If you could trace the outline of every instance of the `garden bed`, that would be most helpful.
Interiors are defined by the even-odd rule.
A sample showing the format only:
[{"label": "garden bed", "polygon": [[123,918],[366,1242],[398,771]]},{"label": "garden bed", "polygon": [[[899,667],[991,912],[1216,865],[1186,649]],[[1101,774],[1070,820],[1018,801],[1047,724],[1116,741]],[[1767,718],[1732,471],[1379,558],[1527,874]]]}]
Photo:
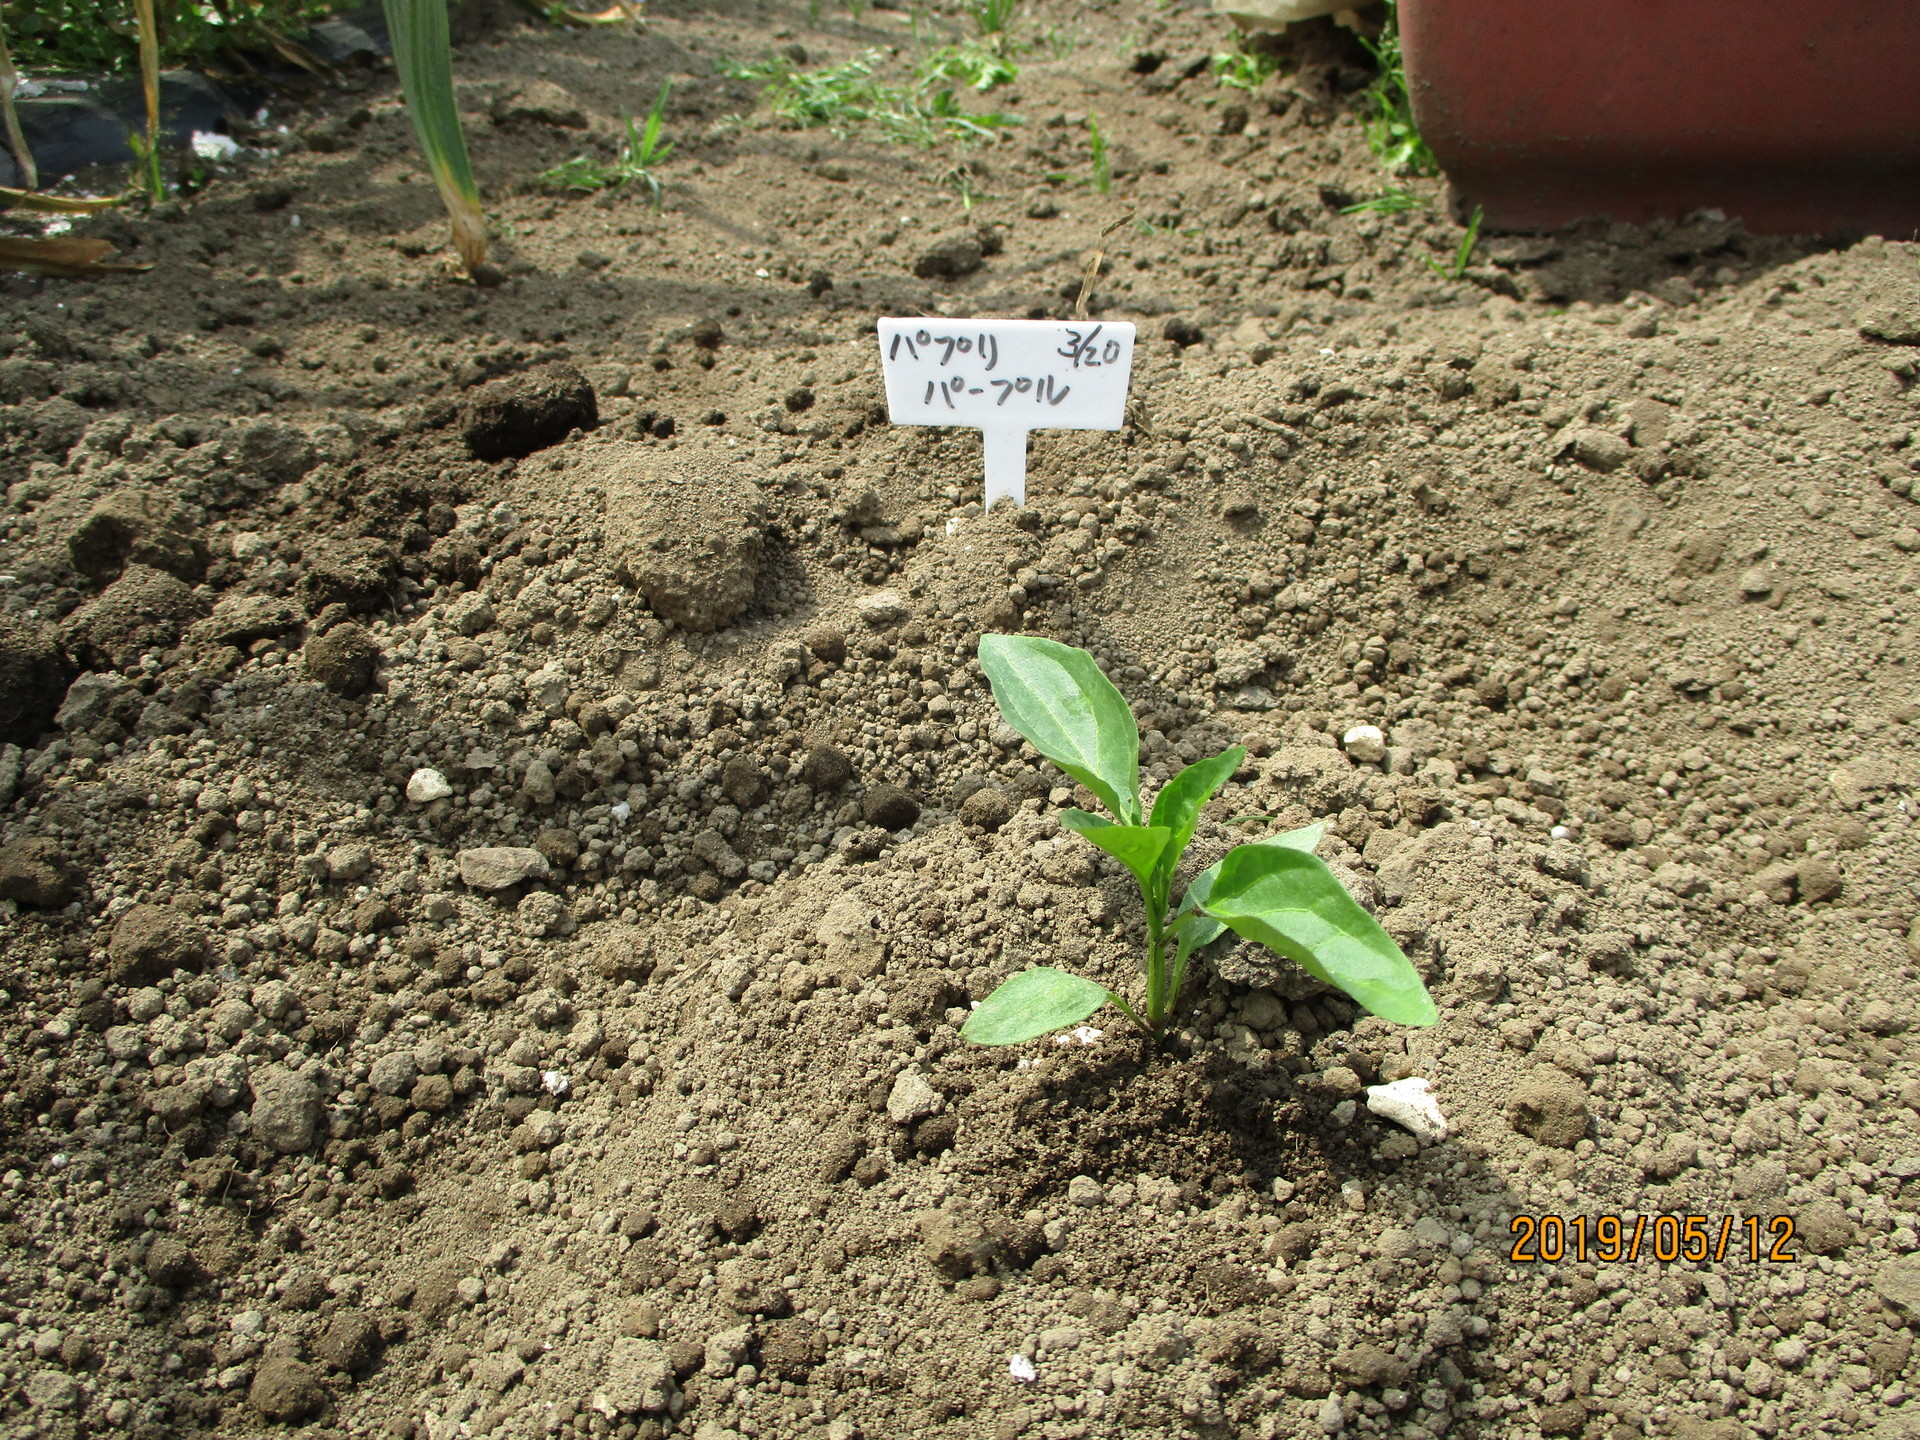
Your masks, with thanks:
[{"label": "garden bed", "polygon": [[[1898,1433],[1908,1414],[1919,1077],[1911,1060],[1914,766],[1913,247],[1748,237],[1734,217],[1488,239],[1462,266],[1434,184],[1382,176],[1355,119],[1365,78],[1331,36],[1301,70],[1219,88],[1206,61],[1228,41],[1209,16],[1041,6],[1015,19],[1017,80],[963,104],[1021,122],[972,151],[777,124],[727,65],[874,62],[893,85],[917,42],[904,13],[666,5],[644,30],[507,28],[455,57],[502,283],[462,281],[389,78],[366,76],[184,200],[74,225],[155,266],[142,276],[1,286],[5,594],[4,977],[4,1402],[21,1433],[500,1435],[896,1436],[1775,1435]],[[1042,633],[1094,651],[1141,718],[1150,786],[1232,742],[1251,752],[1199,830],[1195,863],[1253,835],[1326,820],[1324,856],[1424,972],[1442,1018],[1426,1031],[1386,1027],[1250,946],[1214,950],[1176,1033],[988,1050],[957,1039],[969,1003],[1036,961],[1134,988],[1138,911],[1127,881],[1055,818],[1080,796],[1001,724],[972,656],[980,633]],[[1141,326],[1129,428],[1035,437],[1027,510],[980,515],[977,438],[885,424],[872,322],[880,314],[1070,315],[1090,267],[1089,314]],[[1514,1216],[1793,1215],[1793,1262],[1509,1261]],[[533,177],[615,139],[671,77],[662,208],[640,188],[556,196]],[[1367,1110],[1366,1086],[1427,1077],[1453,1132],[1429,1147]],[[1353,211],[1395,186],[1414,209]]]}]

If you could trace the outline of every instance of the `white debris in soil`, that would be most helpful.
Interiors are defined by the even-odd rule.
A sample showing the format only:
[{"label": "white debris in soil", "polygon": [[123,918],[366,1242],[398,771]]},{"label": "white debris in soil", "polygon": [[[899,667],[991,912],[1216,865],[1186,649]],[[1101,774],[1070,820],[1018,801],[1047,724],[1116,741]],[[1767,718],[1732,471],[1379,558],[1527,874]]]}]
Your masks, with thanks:
[{"label": "white debris in soil", "polygon": [[1016,1353],[1010,1357],[1008,1364],[1008,1372],[1013,1379],[1022,1383],[1031,1383],[1037,1380],[1038,1372],[1032,1361],[1026,1356]]},{"label": "white debris in soil", "polygon": [[426,804],[450,797],[453,793],[452,787],[445,776],[438,770],[430,768],[421,768],[414,771],[408,781],[405,794],[408,800],[416,804]]},{"label": "white debris in soil", "polygon": [[1449,1126],[1430,1090],[1429,1081],[1419,1077],[1407,1077],[1390,1083],[1366,1088],[1367,1106],[1373,1113],[1404,1127],[1424,1143],[1434,1143],[1447,1137]]},{"label": "white debris in soil", "polygon": [[199,159],[217,163],[231,161],[239,155],[241,146],[229,136],[217,132],[193,131],[190,140],[191,151]]},{"label": "white debris in soil", "polygon": [[1343,735],[1342,744],[1347,754],[1355,761],[1361,763],[1377,763],[1386,756],[1386,736],[1380,727],[1370,724],[1361,724],[1349,728]]}]

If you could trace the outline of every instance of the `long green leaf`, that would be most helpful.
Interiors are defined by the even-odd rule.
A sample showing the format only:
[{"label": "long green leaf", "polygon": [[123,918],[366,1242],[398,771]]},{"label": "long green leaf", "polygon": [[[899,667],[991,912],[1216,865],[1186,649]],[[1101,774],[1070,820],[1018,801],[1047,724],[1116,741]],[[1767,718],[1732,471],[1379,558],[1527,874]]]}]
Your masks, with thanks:
[{"label": "long green leaf", "polygon": [[66,197],[35,191],[26,191],[0,186],[0,210],[23,210],[40,213],[63,214],[93,214],[124,204],[135,192],[109,197]]},{"label": "long green leaf", "polygon": [[1169,878],[1191,840],[1204,807],[1245,758],[1245,748],[1236,745],[1210,759],[1195,762],[1182,770],[1166,784],[1155,798],[1150,820],[1150,825],[1167,827],[1173,837],[1160,858],[1159,871],[1163,879]]},{"label": "long green leaf", "polygon": [[1085,651],[1038,637],[987,635],[980,640],[979,659],[1004,719],[1050,760],[1093,792],[1123,824],[1138,825],[1142,819],[1138,793],[1138,729],[1126,701]]},{"label": "long green leaf", "polygon": [[1061,823],[1122,863],[1144,887],[1149,885],[1156,870],[1163,864],[1172,839],[1169,829],[1161,825],[1147,826],[1118,825],[1085,811],[1070,808],[1060,812]]},{"label": "long green leaf", "polygon": [[1385,931],[1349,894],[1323,862],[1302,850],[1274,844],[1249,844],[1231,851],[1222,861],[1203,900],[1206,911],[1244,937],[1255,940],[1296,963],[1318,979],[1342,989],[1370,1011],[1396,1023],[1423,1027],[1437,1022],[1437,1011],[1417,972]]},{"label": "long green leaf", "polygon": [[1015,1045],[1082,1022],[1111,998],[1104,986],[1049,967],[1035,967],[1010,978],[978,1005],[961,1029],[962,1036],[983,1045]]},{"label": "long green leaf", "polygon": [[450,221],[454,243],[470,275],[478,272],[486,262],[487,246],[484,217],[469,159],[454,93],[446,0],[384,0],[394,61],[421,149]]},{"label": "long green leaf", "polygon": [[150,198],[157,203],[163,198],[164,188],[160,152],[160,68],[158,26],[153,0],[133,0],[146,121],[144,145],[134,147],[142,164]]}]

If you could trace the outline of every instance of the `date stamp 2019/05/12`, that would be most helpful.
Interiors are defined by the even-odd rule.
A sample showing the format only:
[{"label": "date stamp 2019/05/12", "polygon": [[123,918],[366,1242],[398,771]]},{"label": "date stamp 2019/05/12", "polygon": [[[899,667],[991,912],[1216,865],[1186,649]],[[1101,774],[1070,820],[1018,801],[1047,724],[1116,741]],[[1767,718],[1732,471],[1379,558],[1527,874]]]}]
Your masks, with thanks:
[{"label": "date stamp 2019/05/12", "polygon": [[1792,1264],[1802,1259],[1793,1245],[1796,1224],[1791,1216],[1686,1215],[1682,1214],[1588,1215],[1518,1215],[1509,1224],[1513,1239],[1508,1258],[1518,1264],[1550,1264],[1589,1261],[1610,1264],[1651,1260],[1661,1263],[1709,1263]]}]

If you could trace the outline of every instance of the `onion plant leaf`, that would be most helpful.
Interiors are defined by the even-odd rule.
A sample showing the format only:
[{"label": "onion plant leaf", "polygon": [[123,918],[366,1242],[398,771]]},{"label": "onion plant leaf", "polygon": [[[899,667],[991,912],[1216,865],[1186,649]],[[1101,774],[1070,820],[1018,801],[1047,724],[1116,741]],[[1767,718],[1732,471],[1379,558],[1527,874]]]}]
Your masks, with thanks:
[{"label": "onion plant leaf", "polygon": [[480,273],[486,261],[487,245],[484,217],[465,142],[452,77],[447,0],[383,0],[395,65],[423,157],[449,218],[454,243],[470,275]]},{"label": "onion plant leaf", "polygon": [[1109,1000],[1109,992],[1100,984],[1048,967],[1035,967],[1014,975],[979,1004],[962,1027],[961,1034],[969,1040],[986,1045],[1008,1045],[1021,1043],[1082,1022]]},{"label": "onion plant leaf", "polygon": [[1138,825],[1142,819],[1138,793],[1138,729],[1129,705],[1087,652],[1036,636],[985,635],[980,641],[978,655],[1003,718],[1042,754],[1094,793],[1123,824]]},{"label": "onion plant leaf", "polygon": [[1437,1022],[1437,1011],[1418,973],[1386,932],[1350,895],[1322,861],[1301,849],[1271,843],[1243,845],[1228,853],[1210,879],[1201,902],[1208,913],[1244,937],[1267,946],[1321,980],[1340,988],[1371,1012],[1396,1023],[1423,1027]]}]

